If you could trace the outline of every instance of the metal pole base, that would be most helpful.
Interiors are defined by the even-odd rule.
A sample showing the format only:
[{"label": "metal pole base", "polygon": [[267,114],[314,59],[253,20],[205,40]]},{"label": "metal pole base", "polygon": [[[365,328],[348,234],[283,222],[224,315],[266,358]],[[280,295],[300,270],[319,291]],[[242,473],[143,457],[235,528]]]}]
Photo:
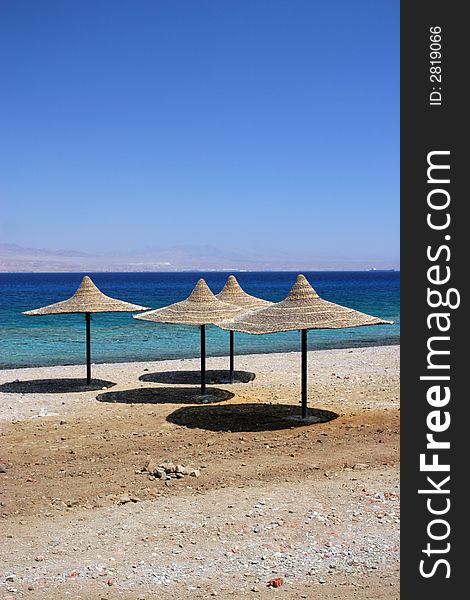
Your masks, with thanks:
[{"label": "metal pole base", "polygon": [[308,399],[307,382],[307,330],[301,330],[301,418],[306,420],[307,414]]},{"label": "metal pole base", "polygon": [[234,331],[230,330],[230,383],[233,384],[234,382]]},{"label": "metal pole base", "polygon": [[86,367],[87,385],[91,385],[91,337],[90,333],[91,325],[91,313],[85,313],[86,327]]},{"label": "metal pole base", "polygon": [[206,348],[205,329],[205,325],[201,325],[200,328],[201,339],[200,337],[201,345],[201,369],[200,367],[201,375],[201,395],[204,395],[206,391]]}]

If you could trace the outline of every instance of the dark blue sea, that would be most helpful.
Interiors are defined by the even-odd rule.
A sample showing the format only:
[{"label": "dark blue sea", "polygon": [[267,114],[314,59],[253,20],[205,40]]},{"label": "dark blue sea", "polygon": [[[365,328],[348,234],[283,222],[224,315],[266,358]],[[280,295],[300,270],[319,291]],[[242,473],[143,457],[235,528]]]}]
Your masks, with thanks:
[{"label": "dark blue sea", "polygon": [[[83,315],[71,315],[32,317],[21,315],[24,311],[69,298],[80,284],[84,273],[0,273],[0,368],[52,365],[80,364],[84,362],[85,344],[85,321]],[[400,333],[399,319],[400,273],[393,271],[355,272],[303,272],[322,298],[395,322],[391,325],[353,328],[338,330],[316,330],[309,333],[309,349],[345,348],[365,346],[398,344]],[[92,316],[92,361],[96,363],[170,359],[195,357],[199,355],[199,330],[194,327],[158,324],[134,320],[131,313],[101,313]],[[219,293],[229,273],[216,272],[202,273],[181,273],[89,273],[96,285],[107,295],[154,308],[158,308],[186,298],[200,276],[204,277],[214,293]],[[273,301],[284,300],[295,280],[296,272],[243,272],[235,274],[242,287],[250,294]],[[237,354],[298,351],[300,338],[296,331],[266,335],[252,335],[237,333],[235,347]],[[214,326],[207,328],[207,356],[227,355],[229,333]]]}]

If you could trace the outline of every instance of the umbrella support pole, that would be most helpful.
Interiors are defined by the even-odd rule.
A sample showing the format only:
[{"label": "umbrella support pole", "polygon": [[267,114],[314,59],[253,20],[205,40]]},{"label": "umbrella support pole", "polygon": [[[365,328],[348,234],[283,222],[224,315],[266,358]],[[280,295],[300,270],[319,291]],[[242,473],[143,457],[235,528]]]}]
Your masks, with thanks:
[{"label": "umbrella support pole", "polygon": [[230,329],[230,368],[230,383],[233,384],[234,382],[234,331]]},{"label": "umbrella support pole", "polygon": [[206,346],[205,329],[205,325],[201,325],[200,328],[201,340],[200,338],[201,346],[201,364],[200,368],[201,374],[201,395],[204,395],[206,391]]},{"label": "umbrella support pole", "polygon": [[86,327],[86,365],[87,381],[87,385],[90,385],[91,381],[91,338],[90,334],[91,314],[89,313],[85,313]]},{"label": "umbrella support pole", "polygon": [[301,332],[301,418],[304,419],[307,417],[307,407],[308,403],[307,392],[307,330],[303,329]]}]

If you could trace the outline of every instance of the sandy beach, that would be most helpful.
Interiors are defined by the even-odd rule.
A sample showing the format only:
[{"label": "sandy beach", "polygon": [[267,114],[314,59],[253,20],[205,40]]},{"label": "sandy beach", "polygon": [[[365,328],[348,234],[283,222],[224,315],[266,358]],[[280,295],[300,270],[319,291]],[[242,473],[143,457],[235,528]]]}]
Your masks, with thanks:
[{"label": "sandy beach", "polygon": [[[236,356],[236,367],[248,382],[228,385],[218,372],[205,397],[200,396],[196,377],[180,372],[198,370],[197,359],[93,365],[94,389],[83,387],[84,366],[50,367],[0,371],[0,511],[2,515],[0,554],[0,598],[82,599],[259,598],[398,599],[399,593],[399,346],[309,351],[309,424],[299,422],[300,355],[296,353]],[[217,371],[228,368],[228,358],[208,358],[207,369]],[[268,584],[278,577],[283,581],[279,588]]]}]

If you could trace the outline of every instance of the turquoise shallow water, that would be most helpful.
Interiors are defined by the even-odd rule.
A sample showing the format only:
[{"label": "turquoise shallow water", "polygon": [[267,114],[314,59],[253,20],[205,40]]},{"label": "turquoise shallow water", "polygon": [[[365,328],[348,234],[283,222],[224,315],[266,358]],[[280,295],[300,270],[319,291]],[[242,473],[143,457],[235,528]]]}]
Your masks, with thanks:
[{"label": "turquoise shallow water", "polygon": [[[70,297],[79,285],[84,273],[7,274],[1,273],[0,278],[0,323],[2,331],[0,343],[0,368],[52,365],[79,364],[84,363],[85,341],[85,323],[83,315],[72,315],[33,317],[23,316],[21,312]],[[309,332],[309,349],[317,349],[398,344],[400,335],[399,316],[400,286],[399,272],[304,272],[322,298],[396,322],[392,325],[332,330],[319,330]],[[93,314],[92,321],[92,362],[116,362],[194,357],[199,355],[199,330],[194,327],[157,324],[135,320],[130,313]],[[228,273],[90,273],[91,277],[104,293],[117,298],[156,308],[181,300],[187,297],[199,277],[204,277],[214,293],[218,293],[226,281]],[[235,274],[241,285],[248,293],[273,301],[284,300],[295,280],[296,273],[282,272],[249,272]],[[299,336],[297,331],[259,336],[237,333],[235,348],[238,354],[296,351],[299,347]],[[207,327],[207,355],[220,356],[228,353],[228,333],[216,327]]]}]

